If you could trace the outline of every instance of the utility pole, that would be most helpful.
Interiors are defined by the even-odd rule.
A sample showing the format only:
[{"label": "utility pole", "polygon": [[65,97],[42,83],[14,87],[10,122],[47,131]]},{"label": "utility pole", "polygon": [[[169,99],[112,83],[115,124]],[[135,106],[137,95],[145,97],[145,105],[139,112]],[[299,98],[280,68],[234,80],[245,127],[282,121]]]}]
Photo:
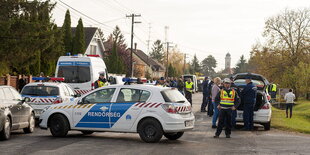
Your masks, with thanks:
[{"label": "utility pole", "polygon": [[183,75],[185,75],[186,63],[186,53],[184,53],[184,57],[183,70]]},{"label": "utility pole", "polygon": [[152,26],[151,28],[151,23],[149,23],[149,31],[147,43],[147,51],[148,55],[150,51],[149,52],[150,47],[150,43],[151,39],[150,41],[151,37],[151,30]]},{"label": "utility pole", "polygon": [[135,22],[135,19],[133,18],[137,17],[141,17],[141,15],[139,14],[132,14],[130,15],[126,15],[127,18],[131,18],[132,20],[131,35],[131,53],[130,58],[131,62],[130,65],[131,63],[130,71],[132,77],[133,75],[133,45],[134,29],[134,24],[138,23],[142,23],[140,22]]}]

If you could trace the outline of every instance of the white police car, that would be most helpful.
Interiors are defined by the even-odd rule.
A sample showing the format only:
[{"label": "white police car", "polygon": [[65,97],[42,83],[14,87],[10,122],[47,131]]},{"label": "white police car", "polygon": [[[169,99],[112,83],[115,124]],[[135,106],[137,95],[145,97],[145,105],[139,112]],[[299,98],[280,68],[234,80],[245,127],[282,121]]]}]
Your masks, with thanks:
[{"label": "white police car", "polygon": [[[39,117],[45,107],[50,105],[53,104],[58,104],[64,102],[68,102],[71,100],[73,101],[76,96],[73,90],[69,85],[65,83],[53,82],[33,82],[35,83],[30,83],[24,86],[24,87],[21,92],[21,94],[23,98],[27,97],[31,99],[29,103],[32,107],[34,109],[35,115],[36,118],[40,118]],[[65,79],[61,78],[54,78],[38,77],[34,77],[33,80],[43,80],[62,81]]]},{"label": "white police car", "polygon": [[96,89],[69,103],[58,104],[47,107],[41,115],[40,118],[40,128],[45,129],[50,128],[51,134],[56,137],[61,137],[66,136],[69,130],[78,130],[85,134],[90,134],[94,132],[106,131],[139,133],[142,140],[146,142],[157,142],[164,136],[171,140],[175,140],[181,137],[185,131],[193,129],[194,125],[194,115],[192,112],[190,104],[182,94],[176,89],[144,85],[112,85]]}]

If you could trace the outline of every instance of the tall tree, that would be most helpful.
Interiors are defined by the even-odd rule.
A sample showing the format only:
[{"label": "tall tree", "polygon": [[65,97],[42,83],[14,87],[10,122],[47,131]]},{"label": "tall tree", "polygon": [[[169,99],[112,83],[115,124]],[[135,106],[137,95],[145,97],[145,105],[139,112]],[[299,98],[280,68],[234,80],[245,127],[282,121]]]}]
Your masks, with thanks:
[{"label": "tall tree", "polygon": [[[54,37],[56,32],[54,28],[56,26],[51,20],[51,12],[55,5],[48,0],[46,1],[34,1],[14,0],[14,2],[10,1],[1,1],[0,18],[0,35],[1,33],[0,42],[0,60],[1,64],[0,73],[21,74],[29,74],[38,75],[42,70],[41,64],[42,66],[43,62],[41,61],[45,51],[54,44]],[[57,61],[52,59],[49,61]]]},{"label": "tall tree", "polygon": [[213,76],[211,75],[215,74],[215,70],[214,69],[216,68],[217,64],[217,62],[215,58],[211,55],[208,56],[208,57],[204,59],[201,63],[202,69],[202,73],[206,75],[207,76]]},{"label": "tall tree", "polygon": [[70,11],[68,10],[67,9],[64,21],[62,28],[64,35],[63,40],[65,48],[65,52],[62,54],[65,54],[69,52],[72,53],[73,49],[72,49],[73,47],[72,42],[73,44],[72,38],[71,21]]},{"label": "tall tree", "polygon": [[163,42],[162,44],[161,40],[156,40],[153,45],[152,50],[150,53],[150,57],[153,59],[157,60],[158,62],[163,63],[164,59],[165,55],[164,57],[163,46]]},{"label": "tall tree", "polygon": [[240,58],[240,59],[236,65],[235,72],[236,73],[243,73],[248,71],[247,68],[248,68],[248,64],[246,59],[245,59],[243,54]]},{"label": "tall tree", "polygon": [[114,30],[110,35],[106,43],[108,44],[107,50],[109,51],[107,54],[106,60],[108,68],[112,73],[117,73],[122,74],[126,73],[128,75],[132,74],[130,72],[129,74],[130,66],[130,59],[127,59],[130,57],[128,51],[126,51],[127,46],[126,46],[124,37],[119,27],[117,25]]},{"label": "tall tree", "polygon": [[[268,19],[265,24],[265,28],[263,36],[266,38],[267,42],[265,45],[260,45],[258,44],[254,46],[251,52],[251,56],[249,61],[250,69],[256,72],[264,75],[268,80],[273,82],[277,84],[281,87],[287,88],[291,88],[295,90],[297,96],[306,93],[303,89],[298,83],[301,78],[301,74],[297,74],[297,70],[301,70],[301,66],[306,67],[303,73],[307,73],[308,68],[309,66],[304,64],[309,64],[310,60],[310,11],[309,9],[291,10],[286,9],[285,11],[275,16]],[[303,78],[310,79],[310,75],[308,74],[302,74]],[[310,85],[309,80],[305,80],[303,85]]]},{"label": "tall tree", "polygon": [[193,74],[197,74],[195,73],[200,72],[200,68],[199,61],[197,58],[196,54],[195,54],[193,59],[191,63],[191,73]]},{"label": "tall tree", "polygon": [[78,24],[76,28],[75,35],[73,41],[73,52],[72,52],[73,54],[84,53],[86,49],[85,41],[85,37],[83,23],[81,17],[78,22]]}]

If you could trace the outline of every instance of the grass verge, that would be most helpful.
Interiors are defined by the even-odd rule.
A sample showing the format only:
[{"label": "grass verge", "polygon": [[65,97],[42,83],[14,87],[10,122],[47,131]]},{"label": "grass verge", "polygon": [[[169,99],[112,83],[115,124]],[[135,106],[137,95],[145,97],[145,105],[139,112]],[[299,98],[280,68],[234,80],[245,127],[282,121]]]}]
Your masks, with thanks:
[{"label": "grass verge", "polygon": [[310,101],[304,100],[298,101],[298,104],[293,107],[293,113],[292,118],[286,118],[286,114],[285,110],[281,110],[273,107],[272,110],[272,114],[271,125],[274,129],[275,128],[283,130],[292,131],[310,134]]}]

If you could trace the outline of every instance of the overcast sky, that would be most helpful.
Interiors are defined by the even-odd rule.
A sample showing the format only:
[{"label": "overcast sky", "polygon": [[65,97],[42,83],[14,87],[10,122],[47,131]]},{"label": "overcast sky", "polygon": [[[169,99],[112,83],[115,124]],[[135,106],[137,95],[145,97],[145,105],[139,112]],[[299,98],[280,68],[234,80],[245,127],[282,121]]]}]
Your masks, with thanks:
[{"label": "overcast sky", "polygon": [[[213,55],[216,59],[218,63],[216,70],[224,69],[224,59],[227,52],[231,53],[232,59],[232,68],[236,65],[241,55],[244,55],[248,59],[250,55],[251,46],[258,41],[263,42],[262,33],[264,29],[264,22],[270,17],[283,12],[285,8],[294,9],[310,7],[310,0],[53,0],[59,2],[53,12],[53,18],[60,27],[63,23],[66,9],[70,9],[72,24],[74,28],[77,24],[78,17],[82,17],[84,26],[101,27],[106,35],[110,34],[115,26],[119,25],[125,36],[129,47],[130,45],[131,20],[125,16],[132,13],[141,14],[142,17],[137,17],[137,21],[143,22],[135,25],[135,40],[138,44],[138,48],[146,52],[149,29],[149,23],[151,23],[151,41],[158,39],[165,41],[165,26],[169,26],[168,35],[168,41],[172,42],[178,46],[182,51],[189,54],[188,61],[190,61],[195,53],[200,61],[201,61],[209,55]],[[79,11],[96,20],[94,21],[69,8],[66,4]],[[60,3],[61,1],[67,4]]]}]

